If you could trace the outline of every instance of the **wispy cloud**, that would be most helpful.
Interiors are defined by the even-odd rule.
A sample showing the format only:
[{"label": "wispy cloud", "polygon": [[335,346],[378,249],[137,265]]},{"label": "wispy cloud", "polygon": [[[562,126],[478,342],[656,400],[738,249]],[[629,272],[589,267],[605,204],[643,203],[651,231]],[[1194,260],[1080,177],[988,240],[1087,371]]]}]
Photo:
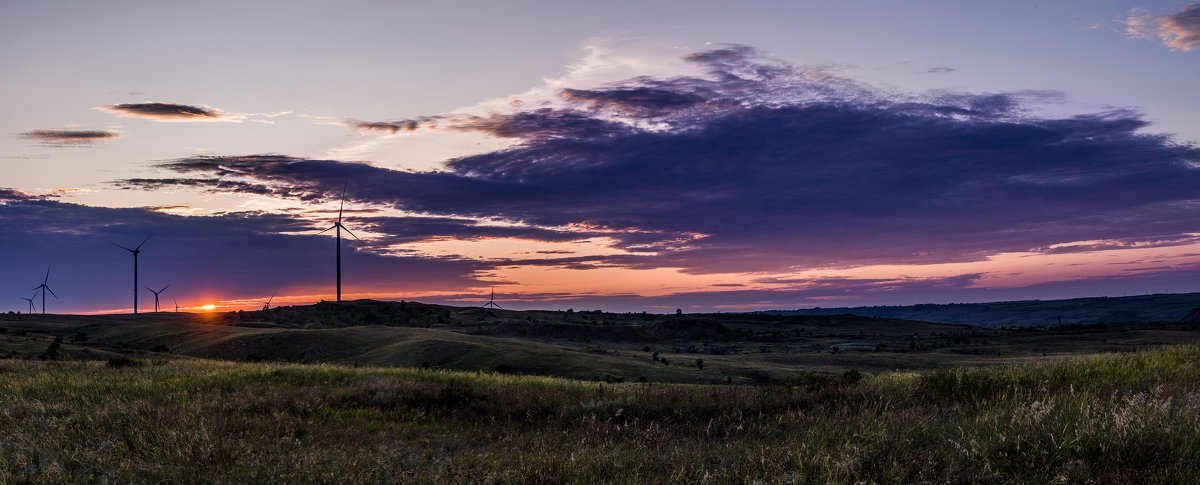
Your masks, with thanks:
[{"label": "wispy cloud", "polygon": [[34,140],[43,146],[64,147],[84,147],[93,146],[99,141],[115,139],[121,136],[119,132],[107,130],[81,130],[59,129],[39,129],[19,134],[23,138]]},{"label": "wispy cloud", "polygon": [[1188,51],[1200,45],[1200,3],[1190,3],[1181,8],[1179,12],[1169,15],[1157,16],[1143,8],[1133,8],[1121,23],[1125,26],[1125,31],[1129,36],[1139,38],[1157,38],[1166,46],[1174,50]]}]

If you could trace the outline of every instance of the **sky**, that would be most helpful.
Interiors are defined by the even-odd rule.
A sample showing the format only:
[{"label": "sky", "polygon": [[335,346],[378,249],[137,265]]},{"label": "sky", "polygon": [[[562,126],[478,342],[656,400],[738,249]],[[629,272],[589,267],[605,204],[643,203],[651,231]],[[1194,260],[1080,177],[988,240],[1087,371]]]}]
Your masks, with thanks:
[{"label": "sky", "polygon": [[138,308],[150,312],[159,287],[162,309],[256,309],[274,295],[273,306],[335,299],[335,231],[329,231],[342,207],[342,297],[480,305],[492,290],[504,308],[687,312],[1067,298],[1200,291],[1200,95],[1200,4],[1171,2],[660,2],[5,2],[0,5],[0,224],[0,311],[25,311],[37,285],[49,283],[48,313],[131,312],[133,305],[133,255],[117,246],[142,246],[138,261]]}]

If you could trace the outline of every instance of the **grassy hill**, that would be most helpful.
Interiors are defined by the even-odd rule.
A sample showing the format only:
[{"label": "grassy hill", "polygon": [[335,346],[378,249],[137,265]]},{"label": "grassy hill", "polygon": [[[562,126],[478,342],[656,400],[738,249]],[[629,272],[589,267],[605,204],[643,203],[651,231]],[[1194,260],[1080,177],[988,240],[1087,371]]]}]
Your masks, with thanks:
[{"label": "grassy hill", "polygon": [[845,314],[926,321],[987,327],[1050,326],[1061,324],[1079,324],[1143,322],[1179,322],[1192,310],[1200,307],[1200,293],[1161,294],[1121,297],[1101,297],[1058,300],[1033,300],[985,303],[925,304],[905,306],[880,306],[820,308],[768,312],[783,315],[828,315]]},{"label": "grassy hill", "polygon": [[604,383],[552,378],[418,369],[219,361],[184,358],[65,362],[0,359],[0,482],[77,483],[134,483],[199,481],[219,483],[496,483],[694,483],[709,482],[816,483],[1145,483],[1196,483],[1200,478],[1200,410],[1195,401],[1200,382],[1200,346],[1177,346],[1129,353],[1073,357],[1045,362],[914,372],[851,373],[838,377],[809,376],[804,382],[759,386]]},{"label": "grassy hill", "polygon": [[[410,367],[616,381],[698,383],[753,383],[806,380],[810,374],[838,375],[850,369],[869,371],[938,369],[950,366],[1000,364],[1101,352],[1117,352],[1170,344],[1200,343],[1200,323],[1067,326],[1051,329],[1001,329],[849,315],[787,316],[739,313],[671,315],[587,312],[514,311],[362,300],[272,309],[268,312],[199,313],[154,313],[134,315],[0,315],[0,358],[104,360],[114,355],[181,357],[234,360]],[[56,345],[56,357],[44,355],[51,345]]]}]

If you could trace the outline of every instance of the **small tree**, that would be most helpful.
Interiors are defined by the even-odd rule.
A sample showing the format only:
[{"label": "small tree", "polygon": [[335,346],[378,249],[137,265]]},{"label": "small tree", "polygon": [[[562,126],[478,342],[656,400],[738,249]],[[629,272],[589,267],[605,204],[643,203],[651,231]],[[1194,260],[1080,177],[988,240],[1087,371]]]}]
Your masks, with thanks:
[{"label": "small tree", "polygon": [[44,360],[58,360],[59,357],[58,352],[60,346],[62,342],[62,337],[60,336],[55,338],[45,351],[38,357]]},{"label": "small tree", "polygon": [[705,360],[701,358],[697,358],[695,361],[697,368],[701,370],[703,369],[704,361]]}]

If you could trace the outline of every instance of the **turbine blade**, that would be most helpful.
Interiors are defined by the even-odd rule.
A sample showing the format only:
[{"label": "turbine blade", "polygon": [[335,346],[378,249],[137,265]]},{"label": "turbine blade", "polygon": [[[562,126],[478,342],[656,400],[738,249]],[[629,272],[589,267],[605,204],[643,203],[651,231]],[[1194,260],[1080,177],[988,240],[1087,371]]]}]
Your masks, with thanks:
[{"label": "turbine blade", "polygon": [[338,225],[334,225],[327,228],[315,234],[309,236],[301,240],[304,241],[313,238],[325,232],[335,228]]},{"label": "turbine blade", "polygon": [[344,186],[344,187],[339,208],[338,223],[342,222],[342,214],[344,206],[345,193],[348,187],[348,180]]},{"label": "turbine blade", "polygon": [[133,252],[134,250],[117,244],[110,241],[109,240],[110,244],[111,244],[115,246],[128,251]]},{"label": "turbine blade", "polygon": [[56,299],[58,299],[57,295],[53,292],[54,291],[47,286],[44,288],[51,293]]},{"label": "turbine blade", "polygon": [[361,243],[365,245],[366,243],[364,242],[355,235],[347,228],[344,226],[342,226],[343,231],[344,230],[352,236]]},{"label": "turbine blade", "polygon": [[47,271],[44,280],[43,285],[47,283],[48,283],[48,278],[50,270],[50,265],[48,265]]},{"label": "turbine blade", "polygon": [[140,250],[140,247],[154,235],[157,233],[152,233],[152,234],[146,237],[134,250]]}]

